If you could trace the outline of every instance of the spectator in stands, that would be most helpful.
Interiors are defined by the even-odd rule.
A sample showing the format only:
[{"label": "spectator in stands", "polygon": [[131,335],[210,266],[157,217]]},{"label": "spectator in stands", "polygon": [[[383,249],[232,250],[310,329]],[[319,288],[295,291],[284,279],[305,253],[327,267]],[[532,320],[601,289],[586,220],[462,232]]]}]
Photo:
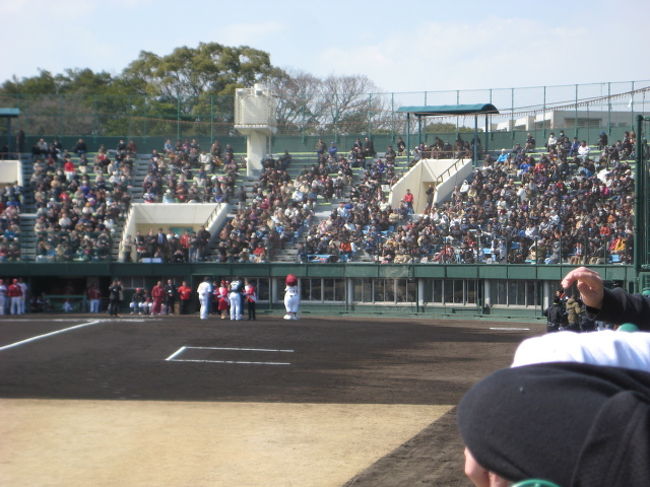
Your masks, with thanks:
[{"label": "spectator in stands", "polygon": [[545,146],[548,151],[550,151],[555,150],[557,145],[558,141],[554,133],[552,132],[551,132],[548,137],[547,142]]},{"label": "spectator in stands", "polygon": [[433,203],[435,191],[435,185],[433,184],[429,184],[425,192],[426,198],[426,202],[425,213],[431,210]]},{"label": "spectator in stands", "polygon": [[70,183],[76,174],[76,169],[74,163],[71,158],[66,158],[64,161],[63,169],[66,177],[67,182]]},{"label": "spectator in stands", "polygon": [[410,189],[407,189],[402,201],[406,206],[409,213],[412,214],[414,210],[413,207],[414,199],[414,195],[412,194]]},{"label": "spectator in stands", "polygon": [[536,146],[536,140],[532,135],[531,133],[528,133],[524,149],[525,149],[526,152],[531,152],[535,150]]},{"label": "spectator in stands", "polygon": [[399,136],[397,142],[397,149],[398,155],[402,156],[406,148],[406,145],[401,136]]},{"label": "spectator in stands", "polygon": [[15,262],[20,260],[20,210],[23,198],[23,188],[16,183],[7,185],[3,188],[0,188],[0,262]]},{"label": "spectator in stands", "polygon": [[588,157],[590,152],[590,148],[585,140],[583,140],[580,145],[577,152],[578,152],[578,157],[583,161],[585,161]]},{"label": "spectator in stands", "polygon": [[375,157],[376,153],[373,142],[370,138],[366,136],[364,139],[363,146],[363,152],[366,157],[370,157],[371,158]]},{"label": "spectator in stands", "polygon": [[506,150],[507,149],[503,148],[499,156],[496,161],[498,163],[504,163],[508,162],[510,155]]},{"label": "spectator in stands", "polygon": [[319,138],[314,147],[314,151],[315,150],[318,157],[319,157],[325,153],[326,149],[326,145],[323,141],[323,140]]},{"label": "spectator in stands", "polygon": [[73,152],[77,154],[79,156],[85,155],[88,151],[87,145],[83,139],[79,138],[73,150]]},{"label": "spectator in stands", "polygon": [[96,261],[110,258],[111,242],[111,234],[117,221],[125,216],[130,202],[127,173],[122,169],[129,166],[126,162],[120,169],[112,163],[101,159],[103,152],[98,154],[94,183],[88,173],[84,174],[74,168],[70,157],[66,156],[63,169],[58,169],[52,160],[43,161],[37,160],[34,164],[34,171],[30,181],[37,209],[37,217],[35,227],[39,260],[61,260]]}]

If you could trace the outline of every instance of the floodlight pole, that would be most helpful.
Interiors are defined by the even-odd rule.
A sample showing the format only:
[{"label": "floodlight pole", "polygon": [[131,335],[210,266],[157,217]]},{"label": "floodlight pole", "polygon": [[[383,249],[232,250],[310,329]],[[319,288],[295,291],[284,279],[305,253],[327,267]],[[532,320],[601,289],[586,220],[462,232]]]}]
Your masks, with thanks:
[{"label": "floodlight pole", "polygon": [[473,150],[473,162],[475,166],[478,164],[478,116],[476,113],[474,116],[474,137],[472,142]]},{"label": "floodlight pole", "polygon": [[407,166],[410,165],[410,114],[411,113],[407,112],[407,116],[406,137],[406,146],[407,162]]}]

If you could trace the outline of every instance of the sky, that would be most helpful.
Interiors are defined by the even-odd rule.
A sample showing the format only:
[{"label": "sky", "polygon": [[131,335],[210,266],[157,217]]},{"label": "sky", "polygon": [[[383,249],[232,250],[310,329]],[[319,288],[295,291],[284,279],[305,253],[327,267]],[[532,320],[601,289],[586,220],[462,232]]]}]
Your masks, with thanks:
[{"label": "sky", "polygon": [[180,46],[196,47],[200,42],[216,42],[230,46],[245,45],[269,52],[273,66],[321,77],[365,74],[381,92],[410,92],[542,86],[650,79],[647,59],[640,59],[636,53],[647,51],[646,25],[650,16],[649,0],[507,1],[454,0],[445,2],[433,0],[263,1],[79,0],[13,0],[0,2],[2,54],[0,81],[37,75],[40,68],[58,74],[69,68],[89,68],[117,75],[144,50],[164,56]]}]

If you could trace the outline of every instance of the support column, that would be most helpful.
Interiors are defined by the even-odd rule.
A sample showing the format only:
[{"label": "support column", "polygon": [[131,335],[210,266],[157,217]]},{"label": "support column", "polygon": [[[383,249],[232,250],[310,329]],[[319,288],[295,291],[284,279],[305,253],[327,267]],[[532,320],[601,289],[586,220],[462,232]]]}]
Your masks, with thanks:
[{"label": "support column", "polygon": [[491,289],[490,284],[490,280],[486,279],[483,282],[484,288],[483,286],[484,307],[488,307],[490,308],[492,307],[490,295],[490,291]]},{"label": "support column", "polygon": [[425,283],[423,278],[421,278],[417,280],[417,303],[419,308],[423,311],[424,311],[425,302],[424,298],[425,292]]},{"label": "support column", "polygon": [[263,131],[250,130],[247,134],[247,177],[258,177],[262,171],[262,161],[267,154],[268,144],[268,135]]},{"label": "support column", "polygon": [[271,279],[270,288],[269,305],[269,309],[271,309],[274,303],[278,302],[278,288],[277,284],[278,282],[278,278],[276,277],[272,277]]},{"label": "support column", "polygon": [[346,311],[351,309],[352,306],[354,301],[354,286],[353,279],[351,278],[347,278],[346,281],[346,300],[345,305]]},{"label": "support column", "polygon": [[542,309],[543,312],[545,310],[550,306],[552,295],[554,291],[551,289],[550,282],[545,280],[543,283]]}]

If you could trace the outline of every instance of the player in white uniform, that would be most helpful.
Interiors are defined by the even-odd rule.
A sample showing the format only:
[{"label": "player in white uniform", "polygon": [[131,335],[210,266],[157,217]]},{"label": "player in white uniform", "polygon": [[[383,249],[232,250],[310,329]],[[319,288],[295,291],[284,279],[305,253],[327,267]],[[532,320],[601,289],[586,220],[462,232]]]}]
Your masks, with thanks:
[{"label": "player in white uniform", "polygon": [[18,278],[18,286],[21,288],[22,294],[20,298],[20,313],[18,314],[25,314],[26,312],[26,301],[28,292],[28,288],[27,284],[23,281],[23,278]]},{"label": "player in white uniform", "polygon": [[228,296],[230,308],[230,320],[242,320],[242,310],[241,303],[242,301],[240,292],[242,284],[239,279],[236,279],[231,282],[230,287],[230,291]]},{"label": "player in white uniform", "polygon": [[197,293],[199,298],[200,304],[200,319],[204,320],[208,318],[210,307],[210,301],[212,293],[212,286],[208,277],[205,277],[203,281],[199,285],[197,289]]},{"label": "player in white uniform", "polygon": [[284,302],[286,313],[284,316],[284,320],[297,320],[300,303],[300,293],[298,287],[298,280],[296,276],[292,274],[288,274],[285,280],[286,285],[285,290]]},{"label": "player in white uniform", "polygon": [[6,302],[7,291],[7,287],[2,279],[0,279],[0,315],[4,315],[5,314]]}]

